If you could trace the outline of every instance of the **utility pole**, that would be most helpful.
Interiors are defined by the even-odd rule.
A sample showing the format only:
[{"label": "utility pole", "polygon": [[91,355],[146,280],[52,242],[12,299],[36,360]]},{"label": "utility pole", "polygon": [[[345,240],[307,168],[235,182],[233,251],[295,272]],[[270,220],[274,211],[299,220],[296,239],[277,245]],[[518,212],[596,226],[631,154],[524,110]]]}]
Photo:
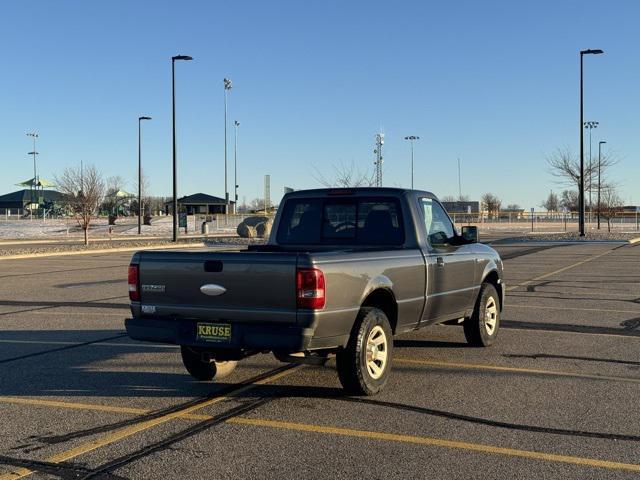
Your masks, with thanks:
[{"label": "utility pole", "polygon": [[173,147],[173,196],[172,200],[173,210],[173,242],[178,242],[178,218],[177,187],[177,160],[176,137],[176,108],[175,85],[175,62],[180,60],[185,61],[190,61],[194,59],[190,56],[179,55],[172,57],[172,117]]},{"label": "utility pole", "polygon": [[411,145],[411,189],[414,189],[414,141],[419,139],[421,137],[412,135],[411,136],[407,136],[403,139],[410,141]]},{"label": "utility pole", "polygon": [[458,172],[458,177],[459,191],[459,195],[458,200],[460,201],[462,200],[461,185],[461,173],[460,162],[460,158],[457,158]]},{"label": "utility pole", "polygon": [[597,202],[597,229],[600,230],[601,224],[600,226],[601,204],[601,196],[600,198],[601,192],[601,148],[602,144],[606,144],[606,141],[600,141],[598,147],[598,179]]},{"label": "utility pole", "polygon": [[228,172],[227,151],[227,94],[232,88],[232,81],[227,78],[223,78],[224,90],[224,175],[225,197],[225,214],[229,214],[229,202],[228,181],[228,177],[227,170]]},{"label": "utility pole", "polygon": [[375,167],[375,187],[382,187],[382,171],[383,159],[382,150],[384,143],[384,133],[380,133],[375,134],[375,139],[376,143],[375,145],[374,154],[376,155],[374,163]]}]

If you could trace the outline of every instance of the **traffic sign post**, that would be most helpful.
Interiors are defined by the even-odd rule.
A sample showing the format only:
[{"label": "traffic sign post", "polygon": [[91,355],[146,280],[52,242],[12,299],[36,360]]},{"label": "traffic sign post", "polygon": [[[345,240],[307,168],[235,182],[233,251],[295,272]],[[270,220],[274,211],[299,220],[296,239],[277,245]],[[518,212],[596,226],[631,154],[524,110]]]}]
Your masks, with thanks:
[{"label": "traffic sign post", "polygon": [[531,230],[533,233],[534,229],[534,209],[533,206],[530,210],[531,220]]},{"label": "traffic sign post", "polygon": [[185,230],[185,235],[187,232],[187,212],[180,212],[179,215],[179,228],[184,228]]}]

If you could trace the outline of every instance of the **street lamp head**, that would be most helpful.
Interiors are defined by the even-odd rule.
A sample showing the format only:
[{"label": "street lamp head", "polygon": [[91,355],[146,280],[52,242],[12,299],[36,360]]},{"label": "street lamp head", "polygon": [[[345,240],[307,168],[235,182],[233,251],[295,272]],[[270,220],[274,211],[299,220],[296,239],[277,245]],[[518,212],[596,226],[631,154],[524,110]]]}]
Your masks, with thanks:
[{"label": "street lamp head", "polygon": [[582,55],[589,54],[594,54],[596,55],[605,53],[600,49],[589,49],[580,51],[581,56]]},{"label": "street lamp head", "polygon": [[139,121],[146,120],[150,120],[153,118],[146,116],[141,116],[140,118],[139,116]]},{"label": "street lamp head", "polygon": [[605,141],[600,141],[599,144],[600,145],[608,143]]},{"label": "street lamp head", "polygon": [[232,82],[231,79],[225,78],[223,79],[224,85],[224,89],[227,90],[231,90],[232,86]]},{"label": "street lamp head", "polygon": [[409,140],[414,141],[412,140],[417,140],[421,137],[412,135],[411,136],[407,136],[403,138],[406,140]]},{"label": "street lamp head", "polygon": [[172,56],[172,61],[181,60],[189,61],[194,59],[190,56],[182,55]]},{"label": "street lamp head", "polygon": [[583,124],[585,129],[590,129],[597,128],[599,124],[599,122],[595,121],[588,121]]},{"label": "street lamp head", "polygon": [[240,121],[239,123],[236,119],[236,121],[234,121],[234,126],[238,127],[239,125],[240,127]]},{"label": "street lamp head", "polygon": [[38,134],[36,133],[27,133],[26,135],[31,137],[38,138]]}]

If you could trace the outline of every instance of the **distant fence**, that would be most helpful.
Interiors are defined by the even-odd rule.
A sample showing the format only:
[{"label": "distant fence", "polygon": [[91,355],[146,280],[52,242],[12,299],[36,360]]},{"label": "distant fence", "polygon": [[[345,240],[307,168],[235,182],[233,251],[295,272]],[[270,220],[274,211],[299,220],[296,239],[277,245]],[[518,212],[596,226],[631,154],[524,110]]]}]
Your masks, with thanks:
[{"label": "distant fence", "polygon": [[[478,213],[469,214],[465,213],[449,213],[455,224],[485,224],[499,226],[530,227],[537,228],[550,227],[573,228],[578,225],[579,217],[578,212],[557,213],[553,212],[502,212],[496,214]],[[612,228],[640,229],[640,217],[638,212],[618,212],[609,220]],[[597,224],[597,212],[586,212],[584,222],[588,225]],[[600,223],[606,227],[608,218],[601,214]]]},{"label": "distant fence", "polygon": [[198,229],[204,221],[208,223],[209,231],[213,233],[235,233],[239,224],[243,222],[246,218],[258,216],[266,216],[273,219],[273,214],[267,214],[256,213],[252,214],[234,214],[226,215],[222,214],[202,215],[195,215],[195,222]]}]

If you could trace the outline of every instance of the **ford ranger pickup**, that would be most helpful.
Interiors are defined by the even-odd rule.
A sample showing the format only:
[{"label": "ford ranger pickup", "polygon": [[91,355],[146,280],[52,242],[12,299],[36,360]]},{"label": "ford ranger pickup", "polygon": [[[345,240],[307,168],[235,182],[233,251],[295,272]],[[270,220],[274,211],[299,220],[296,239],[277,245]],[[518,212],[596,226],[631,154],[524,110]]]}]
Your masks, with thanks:
[{"label": "ford ranger pickup", "polygon": [[254,354],[272,352],[280,361],[322,364],[335,355],[339,381],[350,394],[371,395],[381,391],[387,382],[393,359],[393,336],[438,323],[462,325],[468,344],[489,347],[497,338],[505,293],[502,260],[492,248],[479,242],[476,226],[463,226],[459,233],[437,197],[430,192],[393,188],[344,188],[297,191],[284,195],[266,245],[253,245],[242,251],[141,251],[134,254],[127,274],[132,316],[124,322],[132,339],[180,345],[185,370],[202,382],[230,374],[239,360]]}]

